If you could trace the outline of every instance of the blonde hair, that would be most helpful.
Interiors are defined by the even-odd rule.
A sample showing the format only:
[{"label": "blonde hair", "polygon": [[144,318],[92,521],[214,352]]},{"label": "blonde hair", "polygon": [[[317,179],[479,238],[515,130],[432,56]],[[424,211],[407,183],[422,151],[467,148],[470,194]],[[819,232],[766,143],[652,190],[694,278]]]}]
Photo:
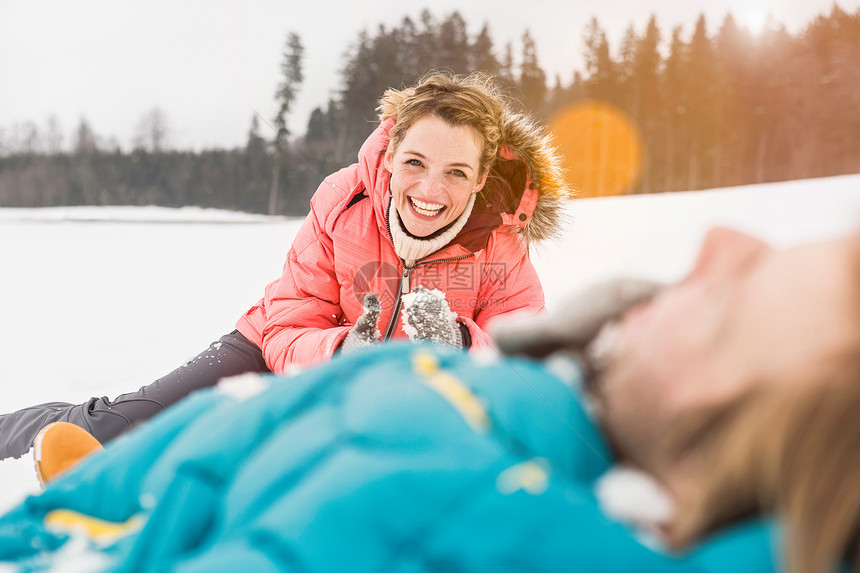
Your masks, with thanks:
[{"label": "blonde hair", "polygon": [[[815,378],[757,385],[759,389],[737,398],[730,404],[702,412],[681,423],[673,447],[681,470],[680,487],[675,493],[679,512],[668,536],[671,545],[682,548],[717,527],[751,514],[774,513],[785,526],[784,550],[789,572],[833,571],[844,561],[860,572],[860,401],[860,335],[828,357],[827,367],[818,372]],[[853,315],[860,325],[860,240],[853,259],[855,293]]]},{"label": "blonde hair", "polygon": [[475,72],[466,77],[438,71],[433,71],[421,78],[415,86],[403,90],[389,89],[384,93],[377,108],[380,121],[396,117],[396,121],[390,132],[390,147],[395,151],[408,129],[420,118],[428,115],[438,117],[453,126],[465,126],[473,128],[482,140],[483,148],[480,163],[481,174],[491,167],[497,155],[502,139],[502,118],[506,108],[502,97],[491,76]]}]

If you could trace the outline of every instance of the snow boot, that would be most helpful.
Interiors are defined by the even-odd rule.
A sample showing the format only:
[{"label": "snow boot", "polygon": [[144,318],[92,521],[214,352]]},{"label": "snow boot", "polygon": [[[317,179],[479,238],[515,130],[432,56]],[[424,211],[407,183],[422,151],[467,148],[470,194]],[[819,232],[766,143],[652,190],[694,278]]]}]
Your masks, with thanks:
[{"label": "snow boot", "polygon": [[40,483],[44,487],[92,453],[103,450],[102,444],[88,432],[77,425],[65,422],[54,422],[41,429],[34,441],[34,457],[36,473]]}]

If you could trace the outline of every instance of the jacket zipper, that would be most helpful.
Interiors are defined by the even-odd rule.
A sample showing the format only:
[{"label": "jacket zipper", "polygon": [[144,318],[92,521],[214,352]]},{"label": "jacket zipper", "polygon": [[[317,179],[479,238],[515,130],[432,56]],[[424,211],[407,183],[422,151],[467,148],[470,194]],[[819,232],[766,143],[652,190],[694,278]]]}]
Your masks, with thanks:
[{"label": "jacket zipper", "polygon": [[[468,254],[444,259],[422,261],[418,261],[412,267],[407,266],[405,260],[400,258],[403,269],[399,288],[397,294],[394,308],[390,318],[383,337],[383,341],[389,341],[393,335],[401,309],[402,303],[402,296],[410,292],[410,277],[413,270],[418,266],[424,264],[450,262],[459,260],[475,256],[473,252]],[[393,238],[391,232],[389,218],[387,215],[390,211],[390,203],[391,199],[389,199],[389,208],[386,210],[386,226],[389,237],[393,244]]]},{"label": "jacket zipper", "polygon": [[399,316],[402,304],[402,296],[411,292],[410,283],[410,277],[414,269],[420,265],[435,263],[446,263],[473,257],[473,253],[450,258],[421,261],[417,262],[411,267],[407,266],[404,259],[400,259],[403,265],[403,269],[400,282],[400,287],[398,290],[394,308],[383,337],[383,341],[389,341],[393,335]]}]

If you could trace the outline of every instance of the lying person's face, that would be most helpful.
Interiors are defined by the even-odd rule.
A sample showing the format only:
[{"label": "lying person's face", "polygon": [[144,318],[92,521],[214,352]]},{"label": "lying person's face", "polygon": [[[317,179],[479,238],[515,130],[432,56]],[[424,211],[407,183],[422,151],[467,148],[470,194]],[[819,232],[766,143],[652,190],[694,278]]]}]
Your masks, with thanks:
[{"label": "lying person's face", "polygon": [[693,271],[680,284],[667,288],[649,303],[633,309],[622,319],[609,367],[596,392],[603,407],[607,428],[621,454],[647,469],[660,473],[661,455],[658,445],[669,436],[680,417],[705,407],[722,405],[760,384],[789,384],[809,378],[818,379],[837,364],[858,335],[855,264],[850,264],[857,249],[858,237],[845,238],[779,251],[747,235],[720,229],[708,234]]}]

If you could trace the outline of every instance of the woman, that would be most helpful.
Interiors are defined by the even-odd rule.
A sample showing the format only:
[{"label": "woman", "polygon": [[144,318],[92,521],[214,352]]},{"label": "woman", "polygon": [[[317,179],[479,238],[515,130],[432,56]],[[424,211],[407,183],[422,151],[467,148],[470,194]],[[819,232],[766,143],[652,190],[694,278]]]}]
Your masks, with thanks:
[{"label": "woman", "polygon": [[[311,210],[288,253],[282,277],[266,286],[264,297],[237,321],[237,330],[226,335],[187,364],[150,385],[116,399],[94,398],[83,404],[47,403],[0,417],[0,458],[26,454],[37,432],[51,421],[68,421],[83,427],[104,443],[198,389],[208,387],[221,378],[245,372],[276,372],[328,360],[338,349],[353,350],[393,337],[435,341],[458,347],[477,348],[487,344],[486,324],[498,315],[517,310],[539,311],[543,306],[543,292],[528,255],[528,245],[557,231],[562,201],[570,196],[550,140],[534,122],[510,110],[488,79],[480,75],[459,77],[432,72],[411,89],[387,91],[379,102],[380,124],[363,145],[356,163],[326,178],[311,201]],[[404,296],[421,286],[408,300],[414,302],[402,316]]]}]

